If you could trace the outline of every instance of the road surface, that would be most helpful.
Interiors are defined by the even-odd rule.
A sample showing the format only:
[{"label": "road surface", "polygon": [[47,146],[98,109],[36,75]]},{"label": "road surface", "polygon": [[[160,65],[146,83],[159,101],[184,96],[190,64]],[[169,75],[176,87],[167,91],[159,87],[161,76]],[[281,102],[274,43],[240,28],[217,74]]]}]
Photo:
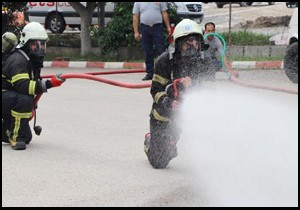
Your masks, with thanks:
[{"label": "road surface", "polygon": [[[277,2],[273,5],[268,5],[267,1],[260,4],[256,2],[250,7],[242,7],[238,4],[232,4],[232,8],[231,25],[234,31],[236,29],[241,29],[239,26],[240,23],[244,23],[247,21],[253,21],[262,16],[268,17],[291,16],[293,13],[293,9],[287,8],[284,2]],[[204,19],[201,25],[203,25],[207,22],[211,21],[215,23],[218,32],[223,31],[227,31],[229,26],[229,3],[222,8],[217,8],[216,3],[210,3],[208,4],[204,4],[204,15],[205,13]],[[248,30],[257,32],[261,33],[265,33],[273,35],[282,31],[284,27],[269,27],[268,29],[264,28],[259,29],[242,29],[244,30]]]},{"label": "road surface", "polygon": [[[112,86],[92,81],[77,79],[69,79],[61,87],[51,89],[41,98],[37,112],[37,124],[43,127],[41,136],[34,135],[32,142],[25,151],[14,151],[8,144],[2,144],[2,206],[60,206],[64,207],[73,206],[216,206],[239,205],[239,198],[226,198],[224,203],[218,202],[217,198],[212,199],[207,197],[203,191],[195,189],[195,183],[205,186],[194,172],[194,167],[190,167],[193,162],[187,163],[186,154],[181,150],[183,139],[179,145],[179,156],[171,162],[167,168],[162,170],[156,170],[151,167],[143,151],[143,142],[145,133],[149,131],[149,116],[152,100],[148,89],[129,89]],[[290,112],[298,112],[298,95],[254,89],[248,89],[253,95],[257,94],[284,102]],[[270,84],[294,88],[299,86],[290,83],[284,76],[283,70],[277,70],[275,74],[269,73],[269,78],[278,78]],[[105,77],[125,82],[140,82],[144,74],[128,74],[124,75],[110,75]],[[246,89],[235,85],[226,80],[226,76],[222,73],[218,73],[217,88]],[[78,69],[44,69],[43,74],[62,72],[78,72]],[[240,71],[240,77],[246,74],[248,78],[255,77],[256,71]],[[291,140],[297,139],[298,129],[291,127],[293,134]],[[291,120],[298,123],[298,114]],[[275,203],[263,203],[267,205],[283,205]],[[287,206],[296,204],[295,202],[282,204]],[[263,81],[269,79],[259,77]],[[231,193],[230,188],[225,191]],[[221,110],[222,103],[218,106]],[[100,71],[94,69],[88,71]],[[241,200],[246,198],[241,196]],[[252,206],[248,202],[247,206]],[[201,166],[199,170],[201,175]]]}]

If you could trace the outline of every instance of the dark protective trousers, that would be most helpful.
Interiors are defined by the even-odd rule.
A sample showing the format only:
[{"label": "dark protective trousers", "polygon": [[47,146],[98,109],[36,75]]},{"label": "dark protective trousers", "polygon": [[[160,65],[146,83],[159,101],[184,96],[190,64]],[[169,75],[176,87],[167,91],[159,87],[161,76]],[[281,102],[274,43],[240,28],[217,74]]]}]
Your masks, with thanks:
[{"label": "dark protective trousers", "polygon": [[9,138],[17,142],[22,141],[28,144],[32,140],[32,135],[31,130],[29,124],[29,120],[32,115],[32,112],[34,104],[34,96],[27,95],[19,93],[15,91],[2,91],[2,121],[3,119],[2,128],[6,130]]},{"label": "dark protective trousers", "polygon": [[165,168],[168,164],[170,160],[177,156],[177,147],[176,145],[180,137],[181,131],[181,129],[176,125],[174,121],[164,122],[153,119],[150,119],[150,133],[151,137],[149,149],[148,154],[147,152],[148,159],[151,165],[155,168]]}]

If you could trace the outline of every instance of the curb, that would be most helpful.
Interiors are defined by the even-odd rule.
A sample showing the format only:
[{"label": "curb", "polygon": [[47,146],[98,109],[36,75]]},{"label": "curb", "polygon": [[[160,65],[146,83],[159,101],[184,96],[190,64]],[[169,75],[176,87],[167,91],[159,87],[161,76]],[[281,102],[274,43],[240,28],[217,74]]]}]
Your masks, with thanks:
[{"label": "curb", "polygon": [[[45,61],[44,63],[44,67],[53,68],[91,68],[112,69],[145,69],[145,63],[123,62],[95,62],[83,61],[79,62],[75,61]],[[230,67],[235,70],[259,69],[283,69],[283,61],[234,61],[229,63]]]}]

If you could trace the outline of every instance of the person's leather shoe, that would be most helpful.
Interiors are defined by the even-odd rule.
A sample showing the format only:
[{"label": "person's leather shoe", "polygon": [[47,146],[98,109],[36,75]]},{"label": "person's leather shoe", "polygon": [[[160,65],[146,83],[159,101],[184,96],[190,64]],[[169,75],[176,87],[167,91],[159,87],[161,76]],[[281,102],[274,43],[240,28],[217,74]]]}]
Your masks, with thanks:
[{"label": "person's leather shoe", "polygon": [[145,81],[148,80],[152,80],[153,76],[152,76],[148,74],[141,80]]}]

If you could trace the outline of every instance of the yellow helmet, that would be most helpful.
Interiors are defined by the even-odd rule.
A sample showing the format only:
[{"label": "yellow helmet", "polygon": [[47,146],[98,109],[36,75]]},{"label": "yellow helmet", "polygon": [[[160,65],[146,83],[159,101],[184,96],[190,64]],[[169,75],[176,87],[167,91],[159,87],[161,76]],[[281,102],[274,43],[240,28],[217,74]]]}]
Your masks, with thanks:
[{"label": "yellow helmet", "polygon": [[18,43],[18,40],[17,36],[13,33],[11,32],[7,32],[2,35],[2,52],[6,53],[6,54],[10,52]]},{"label": "yellow helmet", "polygon": [[173,35],[174,44],[175,44],[177,39],[181,37],[186,36],[190,34],[198,34],[202,37],[203,37],[201,27],[194,21],[190,19],[183,19],[183,20],[179,22],[176,26],[174,30]]}]

